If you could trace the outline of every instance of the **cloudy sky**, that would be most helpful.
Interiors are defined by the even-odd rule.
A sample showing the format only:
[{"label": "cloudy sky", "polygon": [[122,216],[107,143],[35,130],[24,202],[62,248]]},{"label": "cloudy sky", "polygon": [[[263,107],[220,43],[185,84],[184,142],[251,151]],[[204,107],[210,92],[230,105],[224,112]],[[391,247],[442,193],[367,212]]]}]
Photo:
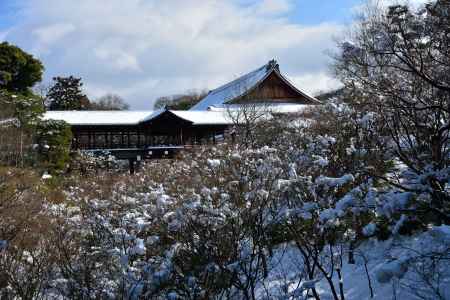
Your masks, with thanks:
[{"label": "cloudy sky", "polygon": [[311,93],[336,87],[338,83],[329,73],[329,58],[326,53],[334,48],[334,40],[351,21],[356,8],[364,0],[125,0],[0,0],[0,39],[17,45],[40,59],[45,65],[45,82],[49,82],[54,75],[74,75],[83,78],[86,93],[92,100],[109,92],[118,94],[131,104],[131,109],[151,109],[156,98],[194,89],[212,89],[262,65],[273,58],[277,59],[283,72],[300,88]]}]

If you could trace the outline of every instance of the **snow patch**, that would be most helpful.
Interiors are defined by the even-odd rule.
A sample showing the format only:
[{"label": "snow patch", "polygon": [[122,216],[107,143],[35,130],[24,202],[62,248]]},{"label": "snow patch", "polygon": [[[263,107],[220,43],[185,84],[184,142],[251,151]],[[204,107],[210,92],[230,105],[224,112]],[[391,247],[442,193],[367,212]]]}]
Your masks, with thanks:
[{"label": "snow patch", "polygon": [[143,238],[142,240],[139,238],[135,240],[135,244],[133,248],[131,249],[130,253],[133,254],[139,255],[143,255],[146,253],[146,249]]},{"label": "snow patch", "polygon": [[365,236],[370,237],[368,236],[373,236],[376,231],[377,227],[376,224],[372,223],[370,223],[363,227],[362,232],[364,235]]}]

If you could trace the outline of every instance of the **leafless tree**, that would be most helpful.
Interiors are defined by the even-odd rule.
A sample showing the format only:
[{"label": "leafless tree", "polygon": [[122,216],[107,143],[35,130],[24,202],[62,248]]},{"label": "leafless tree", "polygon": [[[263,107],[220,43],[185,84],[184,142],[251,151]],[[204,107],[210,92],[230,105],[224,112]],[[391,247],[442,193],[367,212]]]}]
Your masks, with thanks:
[{"label": "leafless tree", "polygon": [[204,90],[190,90],[182,94],[180,94],[169,96],[163,96],[156,99],[154,106],[155,109],[159,109],[166,108],[174,110],[187,110],[199,102],[203,98],[209,93]]},{"label": "leafless tree", "polygon": [[129,109],[129,105],[124,101],[124,99],[117,95],[113,94],[107,94],[92,102],[90,104],[90,109],[95,110],[127,110]]},{"label": "leafless tree", "polygon": [[263,101],[258,101],[258,98],[263,99],[263,97],[257,97],[263,92],[257,88],[253,90],[251,97],[247,92],[247,84],[245,81],[234,86],[234,93],[237,95],[242,95],[232,103],[225,103],[223,108],[228,119],[232,120],[233,126],[232,131],[238,138],[238,144],[246,147],[253,146],[257,140],[258,132],[262,130],[272,118],[272,110],[273,108],[270,103]]},{"label": "leafless tree", "polygon": [[[431,200],[426,210],[431,210],[440,219],[450,222],[450,218],[447,213],[450,205],[450,198],[445,189],[447,179],[436,174],[450,166],[450,139],[450,40],[449,36],[450,20],[448,16],[450,12],[450,2],[443,0],[431,2],[416,11],[406,5],[394,5],[386,9],[371,5],[364,11],[355,30],[349,34],[349,38],[340,44],[341,53],[336,58],[336,72],[344,83],[347,91],[352,97],[355,104],[368,106],[380,116],[387,126],[394,145],[393,149],[401,161],[420,178],[431,188]],[[412,189],[395,182],[396,186],[411,190]]]},{"label": "leafless tree", "polygon": [[46,107],[50,104],[49,103],[47,100],[47,95],[51,87],[51,86],[49,83],[39,82],[32,88],[34,94],[40,98],[42,102],[42,106],[45,107]]}]

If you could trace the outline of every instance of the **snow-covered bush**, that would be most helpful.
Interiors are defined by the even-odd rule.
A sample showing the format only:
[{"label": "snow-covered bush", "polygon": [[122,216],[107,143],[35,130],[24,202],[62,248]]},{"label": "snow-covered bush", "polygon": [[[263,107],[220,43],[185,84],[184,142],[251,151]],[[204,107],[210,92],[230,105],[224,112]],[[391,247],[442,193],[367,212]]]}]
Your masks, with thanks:
[{"label": "snow-covered bush", "polygon": [[[359,249],[360,245],[384,232],[387,237],[400,234],[411,216],[404,214],[418,195],[403,192],[382,179],[396,170],[395,157],[385,146],[386,138],[381,134],[365,140],[365,130],[376,130],[375,123],[366,124],[369,118],[346,104],[336,101],[308,114],[328,115],[309,122],[293,122],[298,116],[274,122],[266,128],[277,134],[264,134],[262,139],[256,139],[253,148],[224,145],[194,149],[177,160],[148,161],[141,172],[133,176],[100,170],[94,179],[75,172],[62,181],[57,191],[43,183],[45,193],[43,221],[53,225],[36,247],[46,250],[52,259],[42,258],[47,273],[39,277],[41,286],[36,295],[58,295],[70,298],[176,298],[285,299],[311,296],[319,299],[326,290],[331,298],[339,299],[350,288],[344,280],[349,276],[347,262],[360,266],[362,257],[370,257]],[[8,277],[5,287],[0,289],[12,295],[20,295],[18,288],[28,277]],[[9,262],[16,262],[22,248],[13,248],[9,239],[2,233],[0,240],[7,241],[6,251],[0,252],[0,257],[9,257]],[[372,282],[372,293],[377,293],[376,277],[368,271],[360,275]],[[21,267],[28,274],[41,274],[34,270]],[[372,261],[364,258],[364,267]],[[397,279],[407,280],[409,275]],[[366,125],[355,128],[360,122]]]},{"label": "snow-covered bush", "polygon": [[[438,69],[440,78],[430,73],[414,74],[404,70],[410,67],[382,50],[387,40],[377,34],[395,37],[399,26],[415,30],[447,21],[444,1],[438,1],[421,12],[413,13],[399,6],[392,7],[383,15],[363,24],[359,43],[342,44],[342,56],[338,63],[346,88],[340,97],[297,115],[281,116],[251,115],[231,144],[197,147],[173,160],[149,161],[138,174],[130,176],[103,170],[112,160],[86,155],[80,157],[78,171],[57,182],[23,181],[20,176],[5,172],[0,183],[0,264],[4,273],[0,275],[0,293],[9,297],[121,298],[140,299],[356,299],[378,297],[447,299],[449,283],[449,200],[448,111],[444,103],[448,103],[448,93],[441,78],[447,78],[447,64]],[[422,39],[413,39],[412,44],[406,44],[394,38],[390,46],[394,52],[422,43]],[[434,62],[424,61],[424,73],[435,68]],[[85,176],[92,169],[98,170],[94,179]],[[433,39],[433,53],[442,54]],[[429,30],[443,38],[434,27]]]},{"label": "snow-covered bush", "polygon": [[448,13],[450,8],[448,1],[436,0],[416,9],[405,4],[386,7],[373,7],[364,12],[351,35],[341,43],[341,53],[336,56],[336,72],[344,84],[349,96],[349,101],[356,105],[369,108],[385,125],[397,163],[397,172],[383,179],[403,191],[413,192],[415,196],[406,210],[410,210],[412,215],[420,222],[426,223],[432,220],[437,224],[442,222],[449,223],[450,197],[448,188],[450,160],[450,117],[448,106],[450,99],[448,47],[441,47],[449,43],[449,37],[445,33],[449,25]]},{"label": "snow-covered bush", "polygon": [[110,171],[119,172],[123,173],[123,171],[128,169],[128,161],[118,160],[108,151],[99,152],[89,152],[83,151],[72,152],[69,166],[68,173],[82,174],[82,175],[103,173],[101,172],[105,171]]}]

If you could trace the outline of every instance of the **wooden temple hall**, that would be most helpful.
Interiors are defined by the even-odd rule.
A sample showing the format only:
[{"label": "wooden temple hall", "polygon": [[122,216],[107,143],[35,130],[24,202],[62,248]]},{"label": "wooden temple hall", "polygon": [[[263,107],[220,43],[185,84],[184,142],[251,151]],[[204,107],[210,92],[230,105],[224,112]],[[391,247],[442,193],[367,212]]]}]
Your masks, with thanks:
[{"label": "wooden temple hall", "polygon": [[288,113],[296,113],[310,105],[320,104],[320,102],[294,86],[286,77],[281,74],[279,66],[273,59],[267,64],[224,85],[209,92],[207,96],[188,111],[159,110],[155,111],[49,111],[44,115],[44,119],[62,120],[71,125],[73,136],[72,149],[95,152],[108,150],[119,159],[134,159],[162,157],[169,157],[181,149],[203,144],[216,143],[218,139],[223,140],[228,128],[234,126],[230,111],[238,110],[248,104],[257,105],[261,104],[265,107],[270,107],[270,112],[278,115]]},{"label": "wooden temple hall", "polygon": [[[128,158],[140,153],[142,157],[155,157],[167,155],[171,155],[178,150],[187,147],[191,147],[195,145],[216,143],[218,139],[222,139],[226,130],[231,123],[223,112],[182,111],[161,110],[153,112],[149,111],[52,111],[47,113],[45,117],[65,121],[71,125],[73,135],[72,150],[104,151],[108,150],[119,158]],[[145,154],[140,152],[145,150]]]}]

